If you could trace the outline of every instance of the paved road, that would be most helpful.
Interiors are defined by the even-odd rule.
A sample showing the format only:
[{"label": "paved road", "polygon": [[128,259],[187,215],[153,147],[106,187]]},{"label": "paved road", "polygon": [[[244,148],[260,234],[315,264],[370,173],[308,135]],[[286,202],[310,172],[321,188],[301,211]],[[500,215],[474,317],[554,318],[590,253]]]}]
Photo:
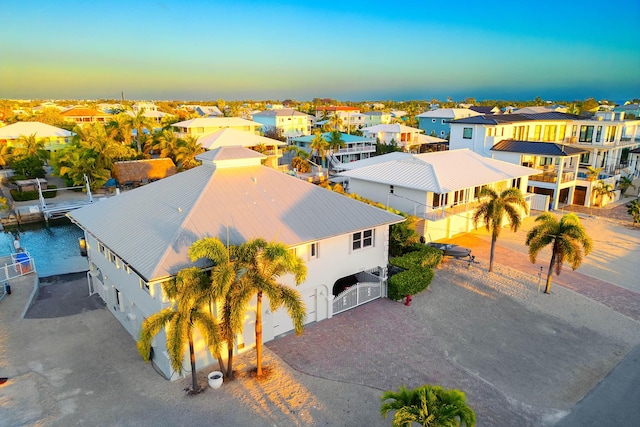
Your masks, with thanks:
[{"label": "paved road", "polygon": [[637,346],[606,378],[587,394],[587,396],[574,407],[569,415],[558,423],[555,427],[576,427],[627,426],[640,425],[640,346]]}]

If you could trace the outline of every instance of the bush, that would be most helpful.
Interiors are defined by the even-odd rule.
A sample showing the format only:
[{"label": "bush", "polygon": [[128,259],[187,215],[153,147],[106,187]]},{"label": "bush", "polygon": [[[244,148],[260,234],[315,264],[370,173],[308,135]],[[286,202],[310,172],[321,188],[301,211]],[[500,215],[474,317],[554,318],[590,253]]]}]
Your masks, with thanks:
[{"label": "bush", "polygon": [[433,270],[428,268],[419,267],[396,274],[389,278],[388,285],[388,297],[393,300],[399,300],[409,295],[414,295],[422,291],[428,287],[434,276]]},{"label": "bush", "polygon": [[409,269],[416,265],[429,268],[433,268],[439,265],[442,260],[443,255],[441,250],[422,244],[416,244],[411,247],[411,251],[400,257],[391,258],[390,263],[397,266],[405,269]]},{"label": "bush", "polygon": [[[30,191],[20,192],[15,189],[11,189],[10,191],[12,198],[16,201],[24,201],[39,200],[39,191]],[[55,198],[57,194],[57,191],[47,191],[42,193],[45,199]],[[49,185],[47,190],[53,190],[58,188],[53,185]]]}]

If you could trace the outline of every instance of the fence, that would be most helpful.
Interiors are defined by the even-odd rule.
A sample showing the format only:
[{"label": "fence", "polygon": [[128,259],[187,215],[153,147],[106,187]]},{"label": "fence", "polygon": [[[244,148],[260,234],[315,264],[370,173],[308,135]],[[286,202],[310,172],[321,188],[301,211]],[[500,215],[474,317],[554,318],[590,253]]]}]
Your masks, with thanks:
[{"label": "fence", "polygon": [[6,296],[7,292],[6,286],[9,280],[28,274],[32,272],[36,271],[34,261],[28,252],[20,252],[2,256],[0,256],[0,265],[4,265],[0,269],[0,301]]}]

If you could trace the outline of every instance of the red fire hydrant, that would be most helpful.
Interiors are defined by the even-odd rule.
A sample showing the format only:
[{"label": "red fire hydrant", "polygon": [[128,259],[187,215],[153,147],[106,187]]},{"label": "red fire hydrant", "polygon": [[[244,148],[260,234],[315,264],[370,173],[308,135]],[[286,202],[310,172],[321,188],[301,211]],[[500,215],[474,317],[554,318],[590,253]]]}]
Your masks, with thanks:
[{"label": "red fire hydrant", "polygon": [[405,306],[410,306],[411,302],[411,295],[407,295],[406,297]]}]

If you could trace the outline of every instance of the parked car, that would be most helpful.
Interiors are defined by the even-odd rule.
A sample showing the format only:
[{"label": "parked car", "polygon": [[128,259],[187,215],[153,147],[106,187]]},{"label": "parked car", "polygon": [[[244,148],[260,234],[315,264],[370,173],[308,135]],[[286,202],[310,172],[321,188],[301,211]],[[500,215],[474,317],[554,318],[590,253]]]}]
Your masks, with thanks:
[{"label": "parked car", "polygon": [[455,258],[464,258],[470,256],[471,250],[467,248],[458,245],[443,243],[431,242],[426,244],[427,245],[438,249],[442,251],[444,256],[449,256]]}]

